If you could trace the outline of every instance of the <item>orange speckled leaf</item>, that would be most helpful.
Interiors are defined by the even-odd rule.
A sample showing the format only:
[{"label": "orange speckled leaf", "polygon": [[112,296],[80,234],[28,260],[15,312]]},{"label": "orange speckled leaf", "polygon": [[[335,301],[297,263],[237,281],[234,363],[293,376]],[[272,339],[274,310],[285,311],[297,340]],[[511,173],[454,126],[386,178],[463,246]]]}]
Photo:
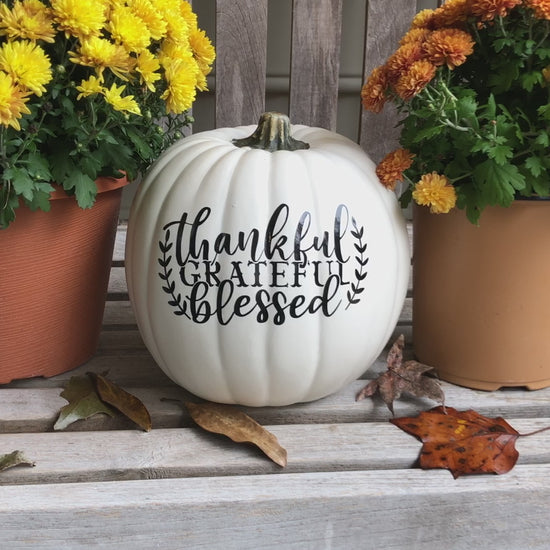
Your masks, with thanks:
[{"label": "orange speckled leaf", "polygon": [[423,442],[420,457],[420,465],[422,469],[439,468],[449,469],[455,478],[465,474],[490,473],[502,474],[512,470],[519,456],[515,443],[520,434],[502,418],[488,418],[472,410],[460,412],[452,408],[439,406],[429,411],[420,413],[417,417],[404,417],[389,420],[403,430],[415,436]]}]

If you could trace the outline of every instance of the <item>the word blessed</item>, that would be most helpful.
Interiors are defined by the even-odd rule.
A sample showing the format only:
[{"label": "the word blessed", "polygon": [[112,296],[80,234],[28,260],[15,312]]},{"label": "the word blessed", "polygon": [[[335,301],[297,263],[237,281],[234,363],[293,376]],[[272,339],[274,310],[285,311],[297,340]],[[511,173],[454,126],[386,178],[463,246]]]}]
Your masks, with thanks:
[{"label": "the word blessed", "polygon": [[[163,228],[164,238],[159,244],[161,254],[158,260],[162,270],[158,275],[164,282],[162,288],[170,297],[168,304],[173,307],[175,314],[184,316],[196,323],[205,323],[214,318],[224,326],[237,317],[254,316],[259,324],[272,320],[277,326],[290,319],[318,313],[330,318],[340,307],[358,303],[362,291],[361,282],[366,276],[366,245],[363,241],[363,230],[351,216],[347,207],[341,204],[336,207],[330,228],[315,232],[316,222],[309,211],[302,212],[292,224],[290,206],[283,203],[276,207],[267,220],[265,227],[254,227],[247,230],[212,232],[211,228],[214,224],[212,208],[203,206],[194,216],[185,211],[178,220],[167,223]],[[344,245],[345,239],[353,239],[352,256]]]}]

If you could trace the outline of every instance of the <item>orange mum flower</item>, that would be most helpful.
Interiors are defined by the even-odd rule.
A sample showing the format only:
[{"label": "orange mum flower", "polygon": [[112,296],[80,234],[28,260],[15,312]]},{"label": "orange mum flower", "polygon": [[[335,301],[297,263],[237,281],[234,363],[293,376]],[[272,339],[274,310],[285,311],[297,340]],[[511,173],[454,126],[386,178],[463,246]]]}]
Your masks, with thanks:
[{"label": "orange mum flower", "polygon": [[403,172],[409,168],[412,164],[413,155],[406,149],[400,148],[386,155],[382,161],[378,165],[376,169],[376,173],[382,184],[387,188],[392,190],[396,187],[397,183],[403,180]]},{"label": "orange mum flower", "polygon": [[447,0],[444,5],[437,9],[433,15],[433,20],[436,28],[440,28],[457,26],[465,22],[471,13],[470,8],[471,0]]},{"label": "orange mum flower", "polygon": [[399,97],[404,100],[409,100],[417,94],[432,80],[435,75],[436,69],[435,65],[426,60],[420,60],[413,63],[407,71],[400,77],[395,85],[395,90]]},{"label": "orange mum flower", "polygon": [[496,16],[505,17],[512,8],[522,3],[522,0],[471,0],[471,10],[472,14],[478,17],[483,21],[492,21]]},{"label": "orange mum flower", "polygon": [[423,47],[429,61],[438,66],[446,64],[451,70],[465,62],[468,55],[472,53],[475,42],[470,34],[459,29],[451,28],[433,31]]},{"label": "orange mum flower", "polygon": [[425,28],[430,29],[434,28],[433,23],[433,17],[436,10],[430,9],[424,9],[419,12],[413,19],[411,25],[411,29],[416,28]]},{"label": "orange mum flower", "polygon": [[361,95],[362,104],[364,108],[375,113],[379,113],[382,109],[386,101],[386,97],[385,92],[388,85],[387,73],[385,67],[381,66],[374,69],[371,73],[367,81],[362,88]]},{"label": "orange mum flower", "polygon": [[386,64],[388,78],[390,82],[396,82],[404,72],[406,72],[411,65],[422,58],[423,54],[421,42],[409,42],[399,47],[390,57],[387,61]]},{"label": "orange mum flower", "polygon": [[413,28],[408,31],[402,38],[399,43],[402,46],[409,43],[422,43],[427,39],[431,32],[429,29],[423,28]]},{"label": "orange mum flower", "polygon": [[542,19],[550,20],[550,0],[525,0],[525,4],[533,10],[537,18]]},{"label": "orange mum flower", "polygon": [[424,174],[416,185],[414,190],[412,196],[416,203],[423,206],[429,206],[432,213],[447,213],[455,206],[457,197],[455,189],[446,176],[433,172],[428,174]]}]

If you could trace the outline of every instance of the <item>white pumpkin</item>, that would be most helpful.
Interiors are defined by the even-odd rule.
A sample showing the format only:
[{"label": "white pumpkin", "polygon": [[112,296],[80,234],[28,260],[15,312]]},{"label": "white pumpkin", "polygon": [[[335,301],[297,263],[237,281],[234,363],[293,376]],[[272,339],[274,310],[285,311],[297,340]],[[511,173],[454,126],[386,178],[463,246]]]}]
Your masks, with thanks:
[{"label": "white pumpkin", "polygon": [[323,129],[297,125],[291,128],[292,137],[310,144],[306,149],[289,137],[288,117],[268,112],[250,139],[254,127],[225,128],[199,133],[177,142],[159,158],[141,183],[133,203],[129,221],[126,249],[126,269],[129,292],[141,334],[154,359],[172,380],[198,396],[212,401],[253,406],[282,405],[313,400],[335,392],[361,375],[377,358],[393,331],[404,302],[409,274],[410,258],[406,225],[394,194],[379,183],[373,163],[357,144],[342,136]]}]

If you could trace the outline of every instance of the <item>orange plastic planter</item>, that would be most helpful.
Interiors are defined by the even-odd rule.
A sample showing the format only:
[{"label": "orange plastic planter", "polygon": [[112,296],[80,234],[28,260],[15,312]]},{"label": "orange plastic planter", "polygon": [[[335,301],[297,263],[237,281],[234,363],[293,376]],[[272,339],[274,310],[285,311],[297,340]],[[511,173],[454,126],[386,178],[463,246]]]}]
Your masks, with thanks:
[{"label": "orange plastic planter", "polygon": [[15,379],[39,376],[52,376],[71,369],[87,361],[95,353],[101,328],[123,185],[127,184],[127,179],[101,178],[98,182],[99,192],[93,209],[81,210],[73,198],[69,198],[61,190],[51,195],[51,212],[31,211],[21,206],[16,212],[18,218],[6,230],[0,230],[0,385]]},{"label": "orange plastic planter", "polygon": [[523,386],[534,389],[550,386],[550,201],[515,201],[510,208],[490,207],[483,212],[479,227],[472,225],[462,211],[456,210],[444,215],[431,215],[427,208],[416,207],[414,212],[413,255],[413,329],[414,351],[419,360],[436,368],[441,379],[476,389],[491,390],[506,386]]}]

